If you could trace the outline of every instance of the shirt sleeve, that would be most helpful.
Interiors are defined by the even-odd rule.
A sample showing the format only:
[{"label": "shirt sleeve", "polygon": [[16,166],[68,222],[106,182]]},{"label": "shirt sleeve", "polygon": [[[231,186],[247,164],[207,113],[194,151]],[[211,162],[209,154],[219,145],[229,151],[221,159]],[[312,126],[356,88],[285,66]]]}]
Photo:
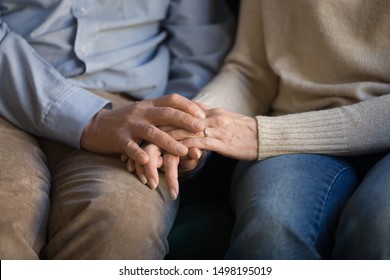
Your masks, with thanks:
[{"label": "shirt sleeve", "polygon": [[0,92],[1,96],[0,103],[0,115],[15,125],[34,135],[62,142],[76,148],[80,148],[80,138],[87,123],[99,110],[106,106],[110,106],[109,102],[81,88],[74,86],[36,53],[26,40],[11,30],[0,18]]},{"label": "shirt sleeve", "polygon": [[167,42],[170,51],[171,61],[168,83],[166,93],[178,93],[189,98],[193,98],[199,91],[218,71],[227,52],[229,51],[233,41],[235,24],[235,20],[233,15],[223,0],[171,0],[167,18],[164,25],[169,35]]}]

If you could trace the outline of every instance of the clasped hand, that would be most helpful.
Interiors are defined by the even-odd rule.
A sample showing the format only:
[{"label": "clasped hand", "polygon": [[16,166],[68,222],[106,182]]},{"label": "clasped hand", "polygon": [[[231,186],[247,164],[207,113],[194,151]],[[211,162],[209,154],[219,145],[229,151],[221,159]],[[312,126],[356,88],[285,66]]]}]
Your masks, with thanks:
[{"label": "clasped hand", "polygon": [[205,116],[204,111],[195,103],[177,94],[173,94],[158,98],[141,101],[116,110],[103,109],[97,113],[95,117],[88,123],[83,132],[80,143],[82,148],[89,151],[105,154],[124,154],[131,160],[138,164],[143,165],[147,164],[150,160],[149,154],[137,144],[141,141],[145,141],[156,145],[168,153],[174,156],[182,157],[188,155],[188,148],[158,127],[163,126],[170,125],[196,133],[204,130],[204,124],[199,120]]},{"label": "clasped hand", "polygon": [[[143,146],[144,151],[148,154],[149,161],[144,164],[137,162],[130,158],[124,157],[122,159],[127,161],[128,171],[135,172],[142,183],[147,184],[153,189],[157,187],[159,183],[158,169],[164,169],[166,181],[172,199],[176,199],[179,191],[178,177],[179,173],[189,172],[197,167],[204,157],[201,156],[207,151],[213,151],[225,156],[241,160],[256,160],[258,152],[258,140],[257,123],[255,118],[245,116],[222,109],[205,110],[206,118],[200,118],[201,125],[204,129],[196,131],[178,127],[173,124],[168,126],[159,126],[160,129],[182,144],[186,146],[188,150],[188,154],[184,156],[175,155],[153,143],[149,143]],[[204,130],[206,128],[207,135]]]}]

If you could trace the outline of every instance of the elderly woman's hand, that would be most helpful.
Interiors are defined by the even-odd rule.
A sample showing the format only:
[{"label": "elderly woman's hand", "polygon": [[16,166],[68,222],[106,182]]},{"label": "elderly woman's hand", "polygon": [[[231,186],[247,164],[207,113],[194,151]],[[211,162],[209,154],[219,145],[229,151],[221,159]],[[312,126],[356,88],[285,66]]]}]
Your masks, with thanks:
[{"label": "elderly woman's hand", "polygon": [[212,109],[206,111],[206,118],[201,120],[206,128],[204,131],[196,133],[183,129],[170,126],[160,127],[160,129],[167,133],[172,137],[185,145],[189,148],[189,154],[185,157],[180,158],[163,151],[155,145],[151,144],[147,144],[144,148],[150,159],[148,163],[144,165],[136,164],[131,160],[128,161],[128,168],[130,172],[135,172],[142,183],[147,184],[153,189],[159,184],[158,168],[164,169],[167,185],[169,189],[171,197],[175,199],[179,193],[178,173],[193,170],[201,163],[201,155],[207,151],[213,151],[225,156],[240,160],[256,160],[258,153],[258,141],[257,122],[255,118],[249,117],[222,109]]},{"label": "elderly woman's hand", "polygon": [[197,148],[199,149],[213,151],[228,157],[240,160],[256,160],[258,155],[258,139],[257,122],[255,118],[227,111],[228,110],[218,108],[217,109],[206,110],[206,118],[202,120],[206,128],[203,132],[193,133],[186,130],[180,129],[169,131],[168,134],[177,140],[179,140],[189,148]]}]

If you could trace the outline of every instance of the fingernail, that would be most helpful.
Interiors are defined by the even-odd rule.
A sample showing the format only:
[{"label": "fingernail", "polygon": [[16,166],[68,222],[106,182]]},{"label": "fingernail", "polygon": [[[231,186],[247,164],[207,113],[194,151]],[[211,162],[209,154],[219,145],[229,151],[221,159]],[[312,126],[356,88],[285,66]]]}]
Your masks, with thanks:
[{"label": "fingernail", "polygon": [[148,182],[147,177],[146,179],[145,175],[141,174],[139,175],[138,176],[138,177],[142,184],[146,185]]},{"label": "fingernail", "polygon": [[134,170],[133,166],[132,166],[128,164],[127,165],[127,169],[130,173],[134,172]]},{"label": "fingernail", "polygon": [[174,189],[170,189],[169,194],[170,192],[170,196],[172,200],[176,200],[177,198],[177,194],[175,190]]},{"label": "fingernail", "polygon": [[192,124],[193,126],[196,130],[201,131],[204,127],[202,123],[203,122],[201,122],[198,120],[194,120]]},{"label": "fingernail", "polygon": [[128,159],[128,158],[125,154],[121,154],[121,160],[122,162],[126,162]]},{"label": "fingernail", "polygon": [[149,187],[153,190],[157,188],[157,184],[153,178],[150,178],[148,182]]},{"label": "fingernail", "polygon": [[202,154],[203,153],[199,150],[196,150],[196,156],[197,156],[196,160],[199,160],[201,158]]},{"label": "fingernail", "polygon": [[177,150],[178,154],[183,155],[183,156],[187,154],[188,152],[188,148],[184,145],[182,144],[177,146]]},{"label": "fingernail", "polygon": [[206,116],[204,111],[198,111],[196,114],[197,117],[201,118],[205,118]]}]

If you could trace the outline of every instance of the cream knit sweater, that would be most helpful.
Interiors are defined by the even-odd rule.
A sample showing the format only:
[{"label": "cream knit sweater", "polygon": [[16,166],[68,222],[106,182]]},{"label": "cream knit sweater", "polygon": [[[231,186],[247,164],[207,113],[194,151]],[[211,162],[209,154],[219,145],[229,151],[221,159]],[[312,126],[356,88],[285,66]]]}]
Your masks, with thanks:
[{"label": "cream knit sweater", "polygon": [[211,107],[223,107],[236,112],[256,117],[258,122],[259,160],[273,156],[291,153],[317,153],[335,155],[352,155],[386,151],[390,149],[390,1],[386,0],[262,0],[242,0],[240,19],[236,44],[226,61],[220,73],[195,99]]}]

